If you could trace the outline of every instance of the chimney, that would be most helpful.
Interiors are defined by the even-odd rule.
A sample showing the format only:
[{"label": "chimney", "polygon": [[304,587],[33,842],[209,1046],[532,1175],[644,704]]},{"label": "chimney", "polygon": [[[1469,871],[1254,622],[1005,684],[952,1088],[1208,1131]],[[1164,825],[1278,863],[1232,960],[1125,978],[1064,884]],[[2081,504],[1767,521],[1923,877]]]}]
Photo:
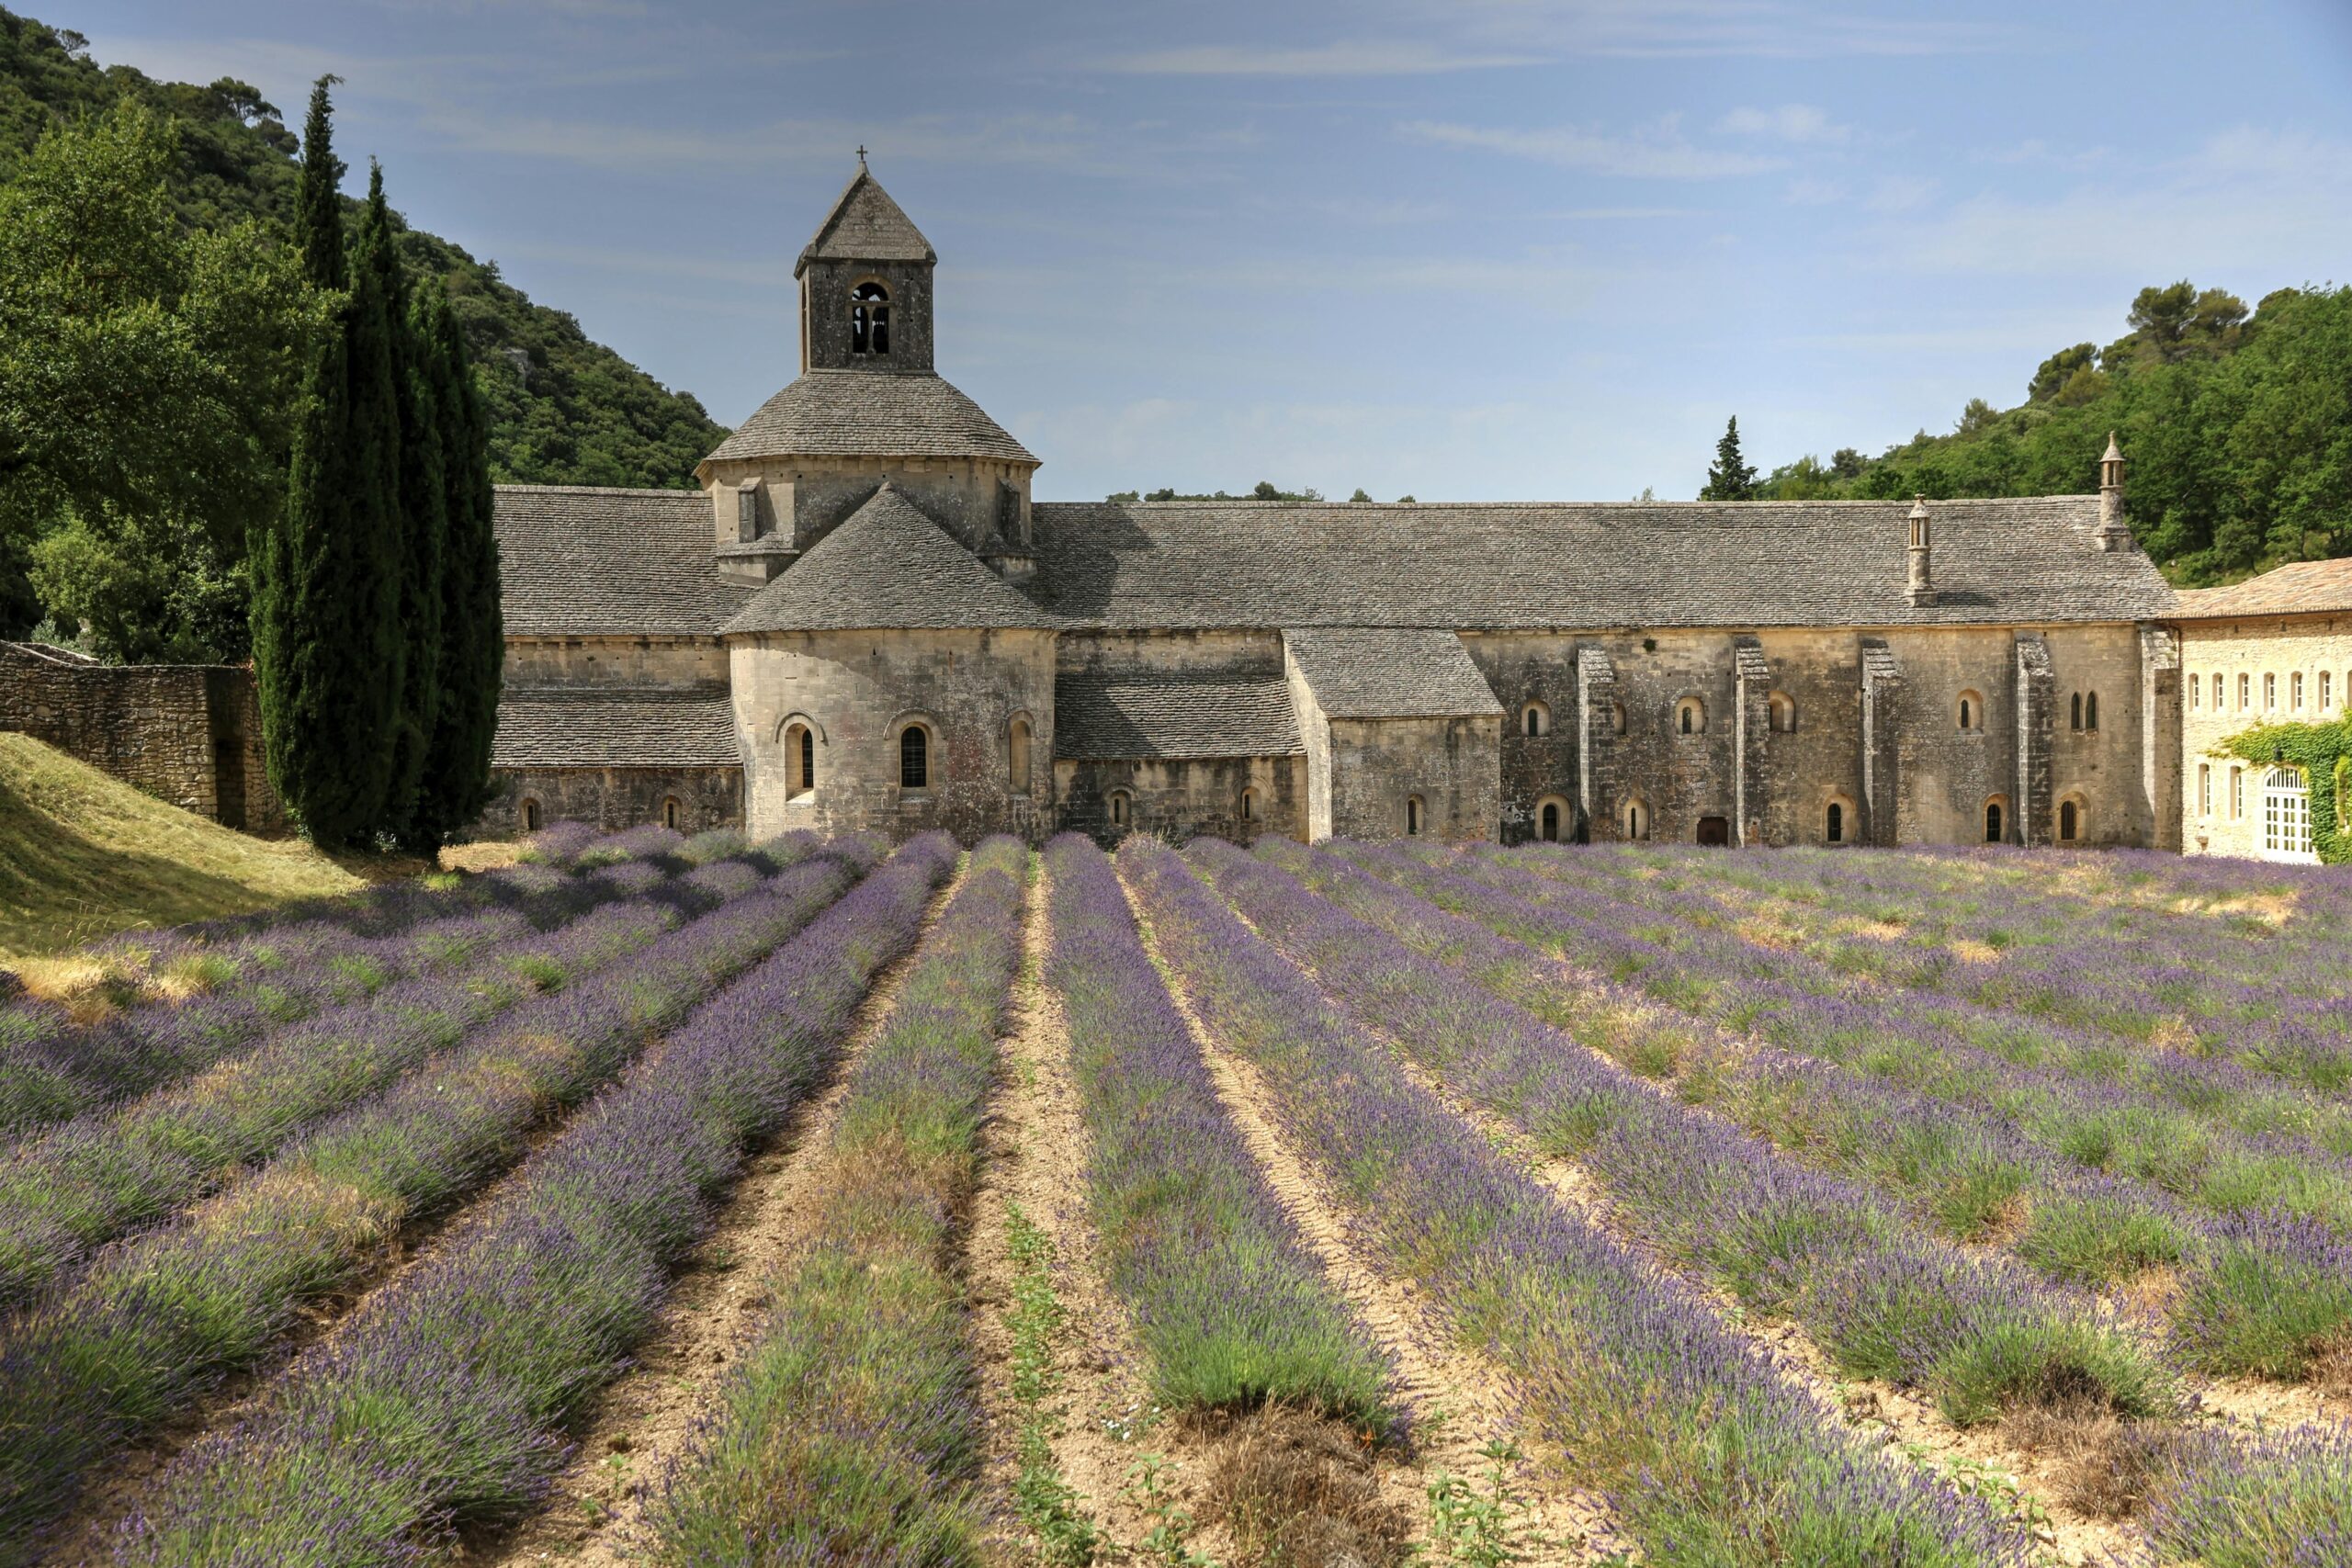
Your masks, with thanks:
[{"label": "chimney", "polygon": [[1936,604],[1937,594],[1932,585],[1930,559],[1931,531],[1929,515],[1923,495],[1916,497],[1915,505],[1908,515],[1909,527],[1907,601],[1915,607]]},{"label": "chimney", "polygon": [[2099,549],[2107,554],[2127,551],[2133,547],[2133,542],[2123,517],[2123,457],[2114,432],[2110,432],[2109,443],[2100,461],[2099,524],[2097,536]]}]

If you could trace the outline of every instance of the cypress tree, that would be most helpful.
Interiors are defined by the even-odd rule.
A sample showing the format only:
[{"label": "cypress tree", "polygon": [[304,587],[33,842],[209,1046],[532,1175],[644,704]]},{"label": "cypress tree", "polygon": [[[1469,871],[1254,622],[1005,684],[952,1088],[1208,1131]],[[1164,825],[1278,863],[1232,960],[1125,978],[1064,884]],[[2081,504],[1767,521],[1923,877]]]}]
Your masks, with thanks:
[{"label": "cypress tree", "polygon": [[437,842],[472,821],[487,802],[503,673],[503,647],[498,547],[494,534],[486,416],[475,389],[461,329],[440,281],[431,279],[416,291],[417,340],[434,387],[445,495],[438,709],[420,799],[417,830],[420,840]]},{"label": "cypress tree", "polygon": [[380,825],[399,694],[396,615],[401,558],[397,512],[397,426],[382,290],[364,271],[354,276],[345,263],[339,185],[343,166],[332,152],[330,86],[338,79],[327,75],[314,85],[304,138],[295,225],[309,283],[343,298],[307,371],[291,458],[287,506],[254,550],[252,625],[268,773],[279,795],[316,842],[333,848],[368,841]]},{"label": "cypress tree", "polygon": [[1707,484],[1698,499],[1711,501],[1743,501],[1754,499],[1757,471],[1745,462],[1740,446],[1736,418],[1733,415],[1718,445],[1715,463],[1710,468]]},{"label": "cypress tree", "polygon": [[359,243],[360,267],[371,276],[385,300],[398,432],[398,488],[402,561],[396,622],[400,646],[401,700],[395,717],[383,826],[409,847],[437,849],[438,836],[422,832],[418,804],[439,702],[446,497],[434,377],[399,255],[379,164],[371,164],[369,192]]}]

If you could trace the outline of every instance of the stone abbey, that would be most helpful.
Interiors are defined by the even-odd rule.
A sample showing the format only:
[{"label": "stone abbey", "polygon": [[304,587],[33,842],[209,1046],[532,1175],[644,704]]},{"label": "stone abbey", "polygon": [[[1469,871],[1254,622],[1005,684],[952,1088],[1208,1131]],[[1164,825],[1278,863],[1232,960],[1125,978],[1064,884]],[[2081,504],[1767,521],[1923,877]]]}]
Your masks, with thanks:
[{"label": "stone abbey", "polygon": [[1033,502],[1036,457],[934,369],[933,249],[863,166],[799,254],[800,373],[698,466],[694,491],[503,486],[497,498],[509,654],[490,832],[560,819],[829,831],[1198,834],[1809,843],[2184,845],[2184,695],[2178,600],[2123,527],[2121,455],[2110,446],[2094,495],[1949,502],[1535,504]]}]

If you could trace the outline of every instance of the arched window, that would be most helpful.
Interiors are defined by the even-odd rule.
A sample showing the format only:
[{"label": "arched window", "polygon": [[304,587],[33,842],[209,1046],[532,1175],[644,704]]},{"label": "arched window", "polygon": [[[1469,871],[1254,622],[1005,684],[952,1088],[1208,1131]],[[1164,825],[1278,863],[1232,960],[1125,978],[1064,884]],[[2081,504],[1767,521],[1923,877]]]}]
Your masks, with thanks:
[{"label": "arched window", "polygon": [[2290,705],[2291,711],[2299,713],[2303,710],[2305,692],[2305,678],[2303,672],[2296,671],[2290,676]]},{"label": "arched window", "polygon": [[1611,702],[1611,722],[1613,732],[1622,735],[1627,732],[1627,711],[1623,702]]},{"label": "arched window", "polygon": [[2058,840],[2063,843],[2073,843],[2079,840],[2084,830],[2086,815],[2082,807],[2075,800],[2069,799],[2060,803]]},{"label": "arched window", "polygon": [[674,795],[663,798],[661,809],[662,826],[673,830],[681,829],[683,818],[683,805]]},{"label": "arched window", "polygon": [[927,789],[929,784],[929,768],[930,739],[927,728],[920,724],[909,724],[901,732],[899,739],[899,762],[900,784],[903,789],[915,790]]},{"label": "arched window", "polygon": [[2095,731],[2099,728],[2098,697],[2095,691],[2086,694],[2086,720],[2085,727],[2086,730]]},{"label": "arched window", "polygon": [[542,827],[542,815],[540,803],[533,798],[526,797],[521,803],[521,814],[522,825],[526,831],[537,831]]},{"label": "arched window", "polygon": [[1567,803],[1555,797],[1544,800],[1538,807],[1538,829],[1540,840],[1547,842],[1560,842],[1566,838],[1572,820]]},{"label": "arched window", "polygon": [[1987,801],[1984,807],[1984,842],[2000,844],[2006,841],[2006,804],[2004,798],[1996,796]]},{"label": "arched window", "polygon": [[2248,711],[2251,706],[2251,679],[2249,674],[2241,672],[2237,679],[2237,709],[2241,712]]},{"label": "arched window", "polygon": [[1014,716],[1008,726],[1009,786],[1013,795],[1025,795],[1031,792],[1031,768],[1032,731],[1029,720],[1024,716]]},{"label": "arched window", "polygon": [[1768,696],[1768,723],[1770,732],[1793,733],[1797,727],[1797,710],[1793,698],[1784,692],[1772,692]]},{"label": "arched window", "polygon": [[2084,719],[2084,694],[2078,692],[2073,694],[2071,711],[2071,728],[2078,732],[2085,728]]},{"label": "arched window", "polygon": [[1957,728],[1963,732],[1981,732],[1984,720],[1984,697],[1971,688],[1960,694],[1957,708]]},{"label": "arched window", "polygon": [[1696,696],[1686,696],[1678,702],[1676,709],[1676,729],[1682,735],[1693,735],[1703,732],[1706,727],[1706,716],[1703,702]]},{"label": "arched window", "polygon": [[2212,771],[2210,763],[2199,763],[2198,776],[2198,809],[2199,817],[2210,817],[2212,812]]},{"label": "arched window", "polygon": [[2318,677],[2318,710],[2324,713],[2332,710],[2334,705],[2333,675],[2331,671],[2321,671]]},{"label": "arched window", "polygon": [[2200,709],[2202,705],[2203,682],[2201,678],[2192,675],[2187,681],[2187,694],[2189,707],[2192,711]]},{"label": "arched window", "polygon": [[1257,819],[1258,794],[1254,786],[1241,790],[1238,807],[1240,820],[1244,822],[1253,822]]},{"label": "arched window", "polygon": [[808,795],[814,789],[814,739],[812,728],[808,724],[796,722],[787,727],[785,737],[785,750],[787,773],[788,795],[797,797]]},{"label": "arched window", "polygon": [[1425,807],[1421,796],[1410,795],[1406,804],[1406,833],[1409,836],[1419,836],[1424,830]]},{"label": "arched window", "polygon": [[889,352],[889,295],[879,282],[869,280],[856,286],[851,293],[851,352],[855,355],[887,355]]},{"label": "arched window", "polygon": [[1645,840],[1650,836],[1651,818],[1645,803],[1637,798],[1625,803],[1622,814],[1624,836],[1629,840]]},{"label": "arched window", "polygon": [[2224,679],[2222,673],[2217,671],[2211,675],[2211,705],[2216,713],[2222,711],[2224,705]]},{"label": "arched window", "polygon": [[2265,672],[2263,678],[2263,705],[2265,711],[2276,711],[2278,706],[2277,676],[2272,672]]},{"label": "arched window", "polygon": [[2229,770],[2228,785],[2229,789],[2228,814],[2230,820],[2241,820],[2245,815],[2244,768],[2233,765]]},{"label": "arched window", "polygon": [[1551,721],[1548,707],[1540,701],[1530,701],[1523,709],[1523,733],[1532,738],[1545,736],[1551,729]]},{"label": "arched window", "polygon": [[1846,842],[1847,818],[1846,807],[1842,801],[1833,800],[1826,806],[1825,822],[1825,840],[1831,845]]},{"label": "arched window", "polygon": [[1132,813],[1132,797],[1126,790],[1113,790],[1108,796],[1109,818],[1113,827],[1120,829],[1130,827]]},{"label": "arched window", "polygon": [[2264,857],[2301,861],[2312,859],[2312,846],[2308,789],[2301,769],[2281,764],[2271,769],[2263,779],[2264,807],[2263,846]]}]

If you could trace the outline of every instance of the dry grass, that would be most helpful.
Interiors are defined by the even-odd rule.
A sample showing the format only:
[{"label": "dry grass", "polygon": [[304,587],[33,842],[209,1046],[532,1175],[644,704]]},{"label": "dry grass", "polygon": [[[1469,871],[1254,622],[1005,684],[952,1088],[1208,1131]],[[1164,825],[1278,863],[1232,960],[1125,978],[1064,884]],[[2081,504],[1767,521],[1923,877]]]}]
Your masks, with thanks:
[{"label": "dry grass", "polygon": [[264,840],[239,833],[154,798],[23,735],[0,732],[0,966],[21,971],[28,987],[86,991],[92,977],[70,972],[81,960],[55,956],[116,932],[240,913],[298,898],[353,891],[367,883],[418,874],[425,867],[414,858],[326,855],[300,839]]},{"label": "dry grass", "polygon": [[1412,1529],[1403,1512],[1382,1499],[1369,1452],[1344,1425],[1298,1409],[1270,1405],[1240,1417],[1209,1414],[1194,1419],[1213,1438],[1207,1482],[1209,1500],[1232,1536],[1240,1563],[1292,1568],[1378,1568],[1404,1561]]},{"label": "dry grass", "polygon": [[2178,1428],[2154,1424],[2120,1419],[2100,1404],[2081,1401],[2053,1405],[2021,1406],[2009,1413],[2004,1425],[2015,1445],[2041,1458],[2053,1476],[2057,1496],[2064,1505],[2087,1517],[2110,1521],[2131,1518],[2143,1506],[2150,1485]]}]

